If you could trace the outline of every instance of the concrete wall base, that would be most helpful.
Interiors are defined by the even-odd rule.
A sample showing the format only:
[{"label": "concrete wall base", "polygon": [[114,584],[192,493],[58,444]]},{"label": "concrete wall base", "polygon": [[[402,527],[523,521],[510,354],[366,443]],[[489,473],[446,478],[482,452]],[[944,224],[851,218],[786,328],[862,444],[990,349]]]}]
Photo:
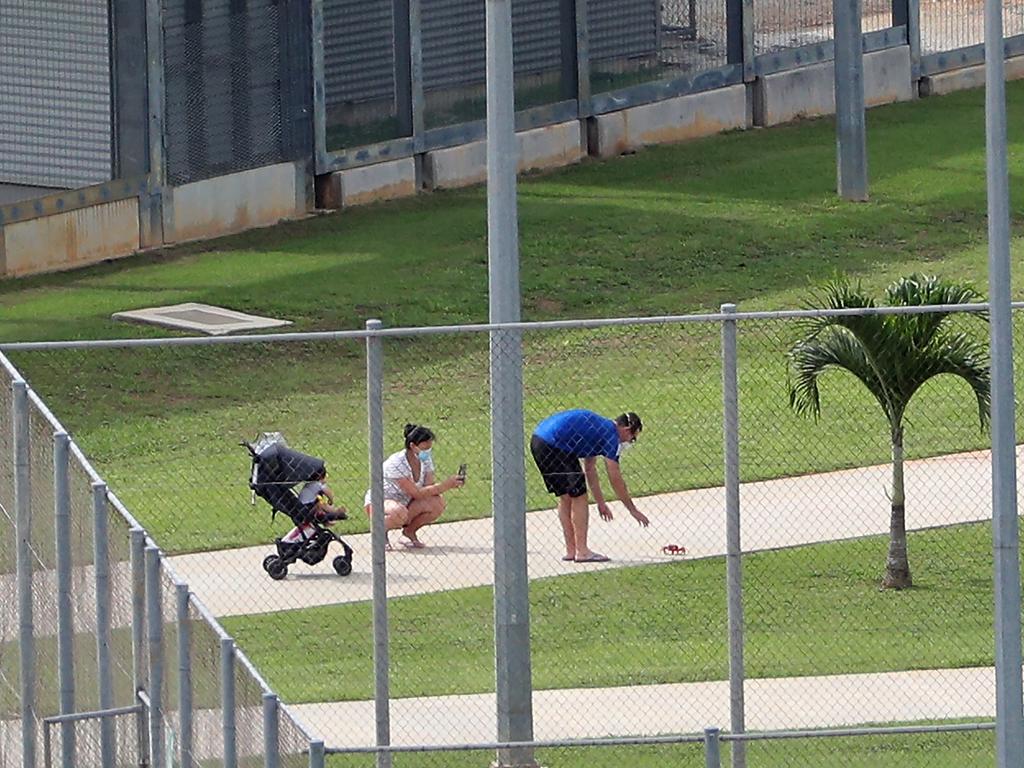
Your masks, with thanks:
[{"label": "concrete wall base", "polygon": [[[984,87],[985,83],[985,68],[984,64],[922,77],[920,83],[920,92],[922,97],[942,95],[956,91]],[[1004,64],[1005,70],[1005,77],[1007,81],[1024,78],[1024,55],[1006,59]]]},{"label": "concrete wall base", "polygon": [[338,209],[415,195],[417,191],[416,166],[415,157],[396,160],[322,175],[316,178],[316,206],[322,209]]},{"label": "concrete wall base", "polygon": [[[835,110],[833,61],[760,77],[754,84],[754,125],[770,126],[798,119],[834,114]],[[901,46],[864,55],[864,72],[865,102],[868,107],[913,99],[915,94],[912,85],[909,46]]]},{"label": "concrete wall base", "polygon": [[748,127],[748,116],[746,87],[741,84],[711,91],[683,96],[591,118],[588,125],[589,153],[599,157],[609,157],[625,153],[646,145],[680,141]]},{"label": "concrete wall base", "polygon": [[[584,135],[579,121],[574,120],[517,133],[518,153],[518,169],[520,173],[529,171],[567,166],[580,161],[585,155]],[[424,185],[429,189],[457,188],[485,182],[487,177],[487,144],[485,140],[459,146],[431,151],[424,156]]]},{"label": "concrete wall base", "polygon": [[0,229],[0,276],[14,277],[79,267],[131,254],[140,248],[139,206],[137,197],[113,202],[93,205],[72,211],[27,220],[6,225]]},{"label": "concrete wall base", "polygon": [[163,204],[164,243],[168,244],[190,240],[221,236],[306,215],[306,188],[309,183],[304,162],[290,162],[240,172],[188,184],[164,191]]}]

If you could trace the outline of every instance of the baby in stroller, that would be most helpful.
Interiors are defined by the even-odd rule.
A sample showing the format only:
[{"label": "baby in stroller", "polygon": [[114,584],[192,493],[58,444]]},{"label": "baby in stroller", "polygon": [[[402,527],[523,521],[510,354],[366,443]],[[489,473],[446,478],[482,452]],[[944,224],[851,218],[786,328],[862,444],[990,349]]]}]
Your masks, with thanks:
[{"label": "baby in stroller", "polygon": [[[334,505],[333,493],[325,483],[326,469],[323,460],[289,448],[280,433],[262,433],[253,443],[243,442],[252,457],[250,487],[254,496],[258,495],[270,504],[274,515],[281,511],[291,519],[295,527],[284,537],[275,541],[277,552],[266,557],[262,566],[272,579],[279,580],[287,576],[288,566],[299,560],[309,565],[316,565],[325,558],[330,544],[337,541],[344,551],[332,561],[333,568],[341,577],[351,573],[353,550],[329,528],[335,521],[347,518],[344,507]],[[298,494],[294,489],[300,482],[302,487]]]}]

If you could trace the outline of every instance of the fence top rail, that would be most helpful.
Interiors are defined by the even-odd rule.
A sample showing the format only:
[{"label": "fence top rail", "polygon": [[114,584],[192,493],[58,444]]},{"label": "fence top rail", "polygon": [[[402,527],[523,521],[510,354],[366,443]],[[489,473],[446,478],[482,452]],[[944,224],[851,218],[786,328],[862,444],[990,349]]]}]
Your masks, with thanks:
[{"label": "fence top rail", "polygon": [[905,735],[934,733],[967,732],[994,730],[996,726],[995,721],[972,723],[958,723],[906,726],[853,727],[849,728],[788,730],[740,733],[732,734],[723,733],[719,738],[723,741],[747,741],[804,738],[821,738],[859,736]]},{"label": "fence top rail", "polygon": [[[851,316],[905,315],[940,313],[983,313],[990,310],[989,303],[965,304],[826,309],[772,310],[744,312],[721,312],[680,315],[583,319],[502,323],[485,323],[290,333],[254,334],[231,336],[191,336],[160,338],[77,340],[0,343],[0,353],[21,351],[182,346],[207,346],[252,343],[273,343],[360,340],[388,337],[409,337],[466,333],[483,333],[506,330],[532,331],[587,329],[622,326],[716,323],[731,321],[806,319]],[[1024,302],[1011,302],[1012,309],[1024,309]]]},{"label": "fence top rail", "polygon": [[702,734],[694,734],[578,739],[567,739],[521,742],[491,742],[452,744],[367,746],[359,747],[325,747],[325,754],[371,754],[385,751],[389,753],[476,751],[491,751],[521,748],[597,747],[654,744],[664,744],[703,743],[706,737]]},{"label": "fence top rail", "polygon": [[352,754],[386,752],[390,753],[409,752],[442,752],[486,750],[490,751],[523,748],[592,747],[631,745],[702,743],[710,732],[717,732],[719,741],[746,741],[780,739],[856,736],[910,735],[915,734],[957,732],[972,732],[994,730],[996,726],[994,720],[974,723],[940,723],[925,725],[851,727],[847,728],[763,731],[734,734],[711,729],[699,734],[688,734],[585,739],[571,739],[519,742],[493,742],[454,744],[369,746],[361,747],[325,747],[325,754]]}]

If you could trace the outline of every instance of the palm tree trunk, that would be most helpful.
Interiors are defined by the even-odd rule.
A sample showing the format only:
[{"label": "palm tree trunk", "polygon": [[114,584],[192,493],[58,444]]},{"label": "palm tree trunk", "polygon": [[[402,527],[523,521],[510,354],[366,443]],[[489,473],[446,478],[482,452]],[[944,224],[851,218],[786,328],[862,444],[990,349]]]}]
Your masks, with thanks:
[{"label": "palm tree trunk", "polygon": [[892,479],[890,539],[885,576],[881,584],[885,588],[903,589],[912,586],[908,557],[905,517],[903,463],[903,433],[901,425],[892,432]]}]

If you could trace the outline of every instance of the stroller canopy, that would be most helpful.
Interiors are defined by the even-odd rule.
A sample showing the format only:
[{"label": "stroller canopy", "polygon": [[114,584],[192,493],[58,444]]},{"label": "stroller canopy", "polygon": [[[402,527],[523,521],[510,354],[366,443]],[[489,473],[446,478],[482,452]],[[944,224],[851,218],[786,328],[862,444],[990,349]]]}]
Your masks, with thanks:
[{"label": "stroller canopy", "polygon": [[281,440],[274,441],[259,441],[254,451],[253,463],[254,461],[253,485],[257,486],[266,484],[291,485],[311,480],[320,475],[325,469],[325,463],[322,459],[291,449]]}]

